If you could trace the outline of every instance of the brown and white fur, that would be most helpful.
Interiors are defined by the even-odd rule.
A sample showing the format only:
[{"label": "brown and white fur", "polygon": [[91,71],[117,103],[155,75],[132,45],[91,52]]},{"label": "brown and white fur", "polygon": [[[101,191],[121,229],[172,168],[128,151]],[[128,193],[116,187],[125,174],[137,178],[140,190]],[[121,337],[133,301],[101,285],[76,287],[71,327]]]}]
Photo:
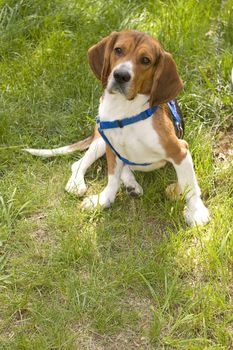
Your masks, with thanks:
[{"label": "brown and white fur", "polygon": [[95,208],[99,205],[104,208],[109,207],[114,201],[121,182],[134,194],[142,194],[143,190],[134,177],[132,170],[149,171],[162,167],[169,161],[174,167],[178,178],[179,190],[185,194],[186,202],[185,218],[187,223],[191,225],[205,225],[209,220],[209,213],[201,199],[201,192],[196,179],[191,155],[189,151],[187,142],[177,138],[173,124],[170,118],[166,102],[176,98],[183,86],[174,61],[171,55],[163,50],[159,42],[146,34],[135,31],[125,31],[121,32],[114,32],[89,49],[88,56],[91,68],[97,78],[101,81],[104,88],[104,92],[99,104],[99,116],[102,121],[120,119],[135,115],[154,105],[160,106],[152,117],[123,128],[112,129],[105,132],[110,141],[122,156],[136,163],[152,163],[147,166],[127,166],[117,157],[96,131],[90,142],[90,146],[83,158],[72,165],[72,175],[66,186],[66,190],[80,195],[85,194],[86,186],[84,179],[85,172],[92,163],[106,152],[108,167],[108,183],[104,190],[99,194],[86,197],[81,205],[83,209]]}]

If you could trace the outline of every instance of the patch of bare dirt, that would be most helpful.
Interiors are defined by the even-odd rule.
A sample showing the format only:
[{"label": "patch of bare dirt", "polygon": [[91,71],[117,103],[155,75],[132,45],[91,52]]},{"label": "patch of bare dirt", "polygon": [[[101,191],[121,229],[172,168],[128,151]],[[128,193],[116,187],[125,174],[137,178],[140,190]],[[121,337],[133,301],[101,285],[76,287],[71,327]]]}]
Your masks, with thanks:
[{"label": "patch of bare dirt", "polygon": [[47,242],[53,242],[53,238],[51,237],[47,228],[46,221],[46,213],[42,213],[38,212],[40,213],[36,213],[29,218],[29,219],[32,223],[33,227],[36,227],[32,230],[31,231],[31,235],[37,242],[41,244]]},{"label": "patch of bare dirt", "polygon": [[153,313],[151,309],[151,300],[145,297],[141,298],[135,295],[129,295],[125,302],[127,307],[136,312],[138,316],[138,320],[137,325],[133,324],[133,329],[129,326],[127,326],[122,330],[118,333],[113,335],[107,335],[99,334],[98,332],[91,330],[91,326],[86,325],[86,328],[83,324],[79,324],[74,327],[74,331],[77,335],[77,349],[80,350],[133,350],[139,349],[148,350],[154,349],[149,340],[148,331],[153,317]]},{"label": "patch of bare dirt", "polygon": [[85,337],[81,336],[77,341],[77,350],[120,350],[118,349],[125,350],[134,350],[139,349],[148,350],[152,350],[153,348],[148,342],[145,337],[138,341],[137,336],[134,331],[126,330],[114,336],[103,336],[97,333],[93,332],[85,335]]},{"label": "patch of bare dirt", "polygon": [[214,152],[215,153],[215,157],[220,161],[233,161],[233,129],[232,129],[226,133],[221,135]]}]

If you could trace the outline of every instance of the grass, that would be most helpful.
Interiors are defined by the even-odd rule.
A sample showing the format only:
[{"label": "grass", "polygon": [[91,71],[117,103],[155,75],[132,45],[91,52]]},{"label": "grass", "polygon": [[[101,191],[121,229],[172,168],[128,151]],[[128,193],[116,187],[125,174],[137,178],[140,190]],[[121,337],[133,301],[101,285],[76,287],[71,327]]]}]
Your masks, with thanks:
[{"label": "grass", "polygon": [[[232,105],[230,79],[233,43],[232,26],[233,21],[232,0],[199,1],[195,0],[153,1],[133,1],[113,0],[109,1],[39,0],[0,0],[0,177],[0,290],[0,349],[93,349],[147,349],[220,350],[233,348],[232,272],[233,242],[232,228],[233,212],[233,169],[230,161],[219,162],[214,156],[213,150],[219,140],[219,136],[232,128]],[[65,193],[64,186],[70,174],[70,166],[81,154],[47,160],[32,157],[20,151],[24,146],[51,147],[68,144],[91,133],[102,88],[91,73],[87,63],[86,52],[89,47],[111,31],[132,28],[151,33],[161,41],[166,50],[172,52],[186,86],[179,99],[186,118],[186,139],[189,143],[205,201],[211,212],[212,220],[205,228],[188,228],[181,215],[183,203],[164,198],[164,188],[175,180],[175,173],[171,167],[147,174],[136,174],[145,191],[143,198],[136,200],[128,198],[122,189],[115,203],[108,211],[88,213],[80,211],[80,200]],[[89,193],[102,189],[106,181],[105,159],[94,164],[88,175]]]}]

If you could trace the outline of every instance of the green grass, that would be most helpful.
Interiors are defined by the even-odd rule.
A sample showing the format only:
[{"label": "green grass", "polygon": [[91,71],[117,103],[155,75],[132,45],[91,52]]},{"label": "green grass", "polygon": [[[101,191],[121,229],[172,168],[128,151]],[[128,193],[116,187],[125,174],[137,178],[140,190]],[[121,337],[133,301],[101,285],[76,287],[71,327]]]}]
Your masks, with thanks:
[{"label": "green grass", "polygon": [[[233,6],[231,0],[198,1],[194,0],[155,1],[117,0],[105,1],[45,0],[0,0],[0,193],[0,349],[69,349],[142,349],[224,350],[233,348],[233,288],[232,284],[233,246],[233,167],[229,161],[220,162],[215,159],[213,149],[222,133],[232,128],[232,106],[230,78],[233,44]],[[22,147],[53,147],[73,142],[91,133],[102,89],[88,68],[86,52],[89,47],[111,31],[132,28],[150,33],[158,38],[166,49],[173,54],[186,87],[179,98],[186,121],[186,139],[189,143],[205,201],[211,212],[212,220],[205,228],[187,228],[182,215],[183,203],[164,198],[165,187],[176,179],[172,166],[149,174],[136,174],[144,189],[144,197],[138,200],[129,199],[122,188],[111,210],[88,213],[80,211],[80,200],[65,193],[64,186],[70,174],[70,166],[81,154],[47,160],[32,157],[20,151]],[[105,159],[96,163],[88,173],[89,193],[100,190],[106,182]]]}]

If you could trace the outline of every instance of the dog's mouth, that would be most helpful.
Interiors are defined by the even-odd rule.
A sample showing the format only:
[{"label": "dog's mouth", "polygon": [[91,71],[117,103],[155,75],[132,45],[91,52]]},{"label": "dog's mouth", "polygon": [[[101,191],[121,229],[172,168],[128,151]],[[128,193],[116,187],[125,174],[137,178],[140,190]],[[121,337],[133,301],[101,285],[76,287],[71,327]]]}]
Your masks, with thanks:
[{"label": "dog's mouth", "polygon": [[134,94],[132,94],[131,84],[129,83],[120,84],[115,81],[112,79],[108,82],[107,91],[111,94],[119,94],[123,95],[126,99],[130,101],[134,99],[135,98]]},{"label": "dog's mouth", "polygon": [[126,87],[113,81],[108,85],[110,85],[107,89],[110,94],[114,94],[119,93],[126,96],[127,95],[127,91]]}]

